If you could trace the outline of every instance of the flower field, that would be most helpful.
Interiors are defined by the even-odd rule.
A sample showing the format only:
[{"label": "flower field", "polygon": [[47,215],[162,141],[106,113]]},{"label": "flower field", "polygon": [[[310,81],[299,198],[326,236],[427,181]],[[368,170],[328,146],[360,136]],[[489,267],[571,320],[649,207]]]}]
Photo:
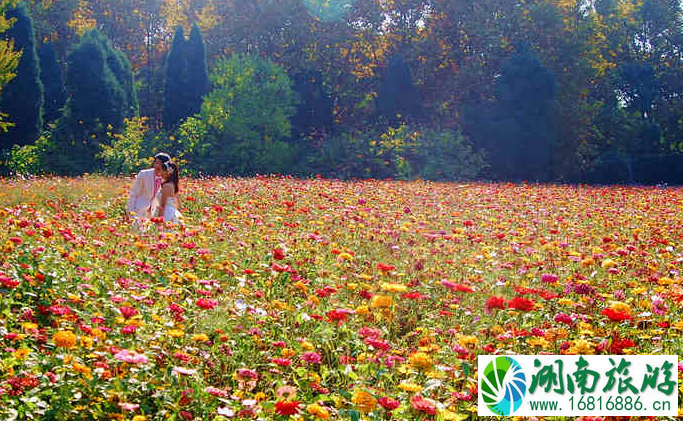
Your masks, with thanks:
[{"label": "flower field", "polygon": [[181,184],[181,209],[186,218],[182,227],[167,227],[155,220],[143,234],[133,232],[122,216],[130,179],[90,177],[74,179],[0,180],[1,263],[0,272],[0,419],[86,420],[369,419],[465,420],[477,417],[477,354],[681,354],[683,283],[683,189],[492,184],[445,184],[429,182],[302,180],[273,177],[190,180]]}]

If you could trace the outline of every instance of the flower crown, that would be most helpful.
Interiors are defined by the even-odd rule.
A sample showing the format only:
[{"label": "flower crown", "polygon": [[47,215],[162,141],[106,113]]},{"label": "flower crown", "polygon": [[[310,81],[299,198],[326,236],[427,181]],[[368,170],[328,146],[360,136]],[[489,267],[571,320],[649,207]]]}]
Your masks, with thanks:
[{"label": "flower crown", "polygon": [[174,172],[174,168],[171,166],[172,162],[170,161],[168,161],[163,163],[163,168],[164,166],[165,171],[171,174]]}]

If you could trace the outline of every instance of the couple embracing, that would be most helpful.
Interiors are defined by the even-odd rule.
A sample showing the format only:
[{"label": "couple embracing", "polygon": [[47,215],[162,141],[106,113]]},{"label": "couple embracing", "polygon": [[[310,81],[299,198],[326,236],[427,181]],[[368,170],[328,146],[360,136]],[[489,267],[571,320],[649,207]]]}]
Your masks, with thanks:
[{"label": "couple embracing", "polygon": [[178,211],[179,203],[178,197],[179,187],[179,169],[176,163],[172,162],[170,155],[163,153],[159,153],[154,156],[153,168],[142,170],[136,175],[126,206],[126,211],[134,217],[138,226],[146,220],[157,217],[162,217],[164,221],[178,224],[182,214]]}]

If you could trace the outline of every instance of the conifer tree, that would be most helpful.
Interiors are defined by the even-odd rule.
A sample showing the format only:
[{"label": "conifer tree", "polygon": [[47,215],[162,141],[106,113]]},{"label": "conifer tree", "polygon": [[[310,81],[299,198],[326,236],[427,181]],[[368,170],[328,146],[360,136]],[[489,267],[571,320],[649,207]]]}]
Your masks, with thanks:
[{"label": "conifer tree", "polygon": [[45,43],[40,47],[38,52],[41,70],[41,78],[44,88],[44,110],[43,117],[44,123],[48,123],[57,119],[66,101],[66,93],[64,85],[62,69],[57,60],[55,51],[52,43]]},{"label": "conifer tree", "polygon": [[199,112],[201,107],[202,99],[209,91],[210,83],[207,68],[205,48],[201,31],[196,24],[192,27],[186,47],[186,56],[187,94],[188,116],[193,115]]},{"label": "conifer tree", "polygon": [[166,72],[164,84],[163,121],[164,128],[168,131],[173,130],[181,121],[189,115],[187,111],[187,89],[185,69],[186,69],[185,50],[186,43],[182,26],[177,26],[172,45],[167,57],[166,68]]},{"label": "conifer tree", "polygon": [[8,115],[7,120],[15,124],[8,132],[0,134],[1,143],[4,148],[10,147],[14,144],[23,145],[34,142],[38,137],[42,129],[43,95],[43,85],[40,79],[40,70],[38,57],[36,49],[35,36],[32,19],[25,2],[20,2],[15,9],[8,11],[5,15],[7,19],[16,19],[15,23],[9,30],[2,34],[3,38],[14,40],[14,50],[23,51],[16,71],[16,75],[3,89],[0,101],[0,110]]}]

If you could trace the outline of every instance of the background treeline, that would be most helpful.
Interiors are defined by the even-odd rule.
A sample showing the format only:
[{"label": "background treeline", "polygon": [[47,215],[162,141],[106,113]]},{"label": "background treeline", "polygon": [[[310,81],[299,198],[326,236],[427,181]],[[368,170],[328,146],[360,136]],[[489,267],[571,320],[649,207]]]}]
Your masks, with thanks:
[{"label": "background treeline", "polygon": [[300,175],[320,174],[341,177],[464,179],[472,178],[551,181],[683,183],[683,20],[680,0],[252,0],[248,1],[202,0],[32,0],[21,2],[0,0],[5,19],[0,21],[0,84],[6,84],[0,93],[1,126],[9,130],[0,137],[5,172],[77,173],[97,171],[128,173],[146,164],[151,153],[163,149],[183,158],[185,168],[195,173],[244,175],[279,172]]}]

